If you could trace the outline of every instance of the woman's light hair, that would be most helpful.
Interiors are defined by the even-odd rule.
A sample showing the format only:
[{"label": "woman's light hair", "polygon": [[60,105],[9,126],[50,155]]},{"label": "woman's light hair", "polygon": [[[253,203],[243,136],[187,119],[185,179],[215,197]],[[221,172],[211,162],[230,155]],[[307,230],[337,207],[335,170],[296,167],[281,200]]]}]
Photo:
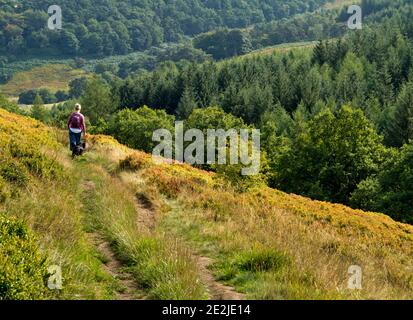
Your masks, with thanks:
[{"label": "woman's light hair", "polygon": [[81,106],[78,102],[76,105],[75,103],[75,109],[76,111],[80,111],[81,110]]}]

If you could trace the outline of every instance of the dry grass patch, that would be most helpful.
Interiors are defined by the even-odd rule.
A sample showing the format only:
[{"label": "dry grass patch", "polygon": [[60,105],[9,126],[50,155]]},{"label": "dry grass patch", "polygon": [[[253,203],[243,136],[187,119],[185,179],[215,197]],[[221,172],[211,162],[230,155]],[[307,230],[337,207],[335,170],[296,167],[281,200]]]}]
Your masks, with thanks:
[{"label": "dry grass patch", "polygon": [[69,82],[76,78],[87,75],[85,71],[78,69],[74,69],[68,65],[60,64],[48,64],[40,67],[36,67],[28,71],[23,71],[15,74],[7,84],[0,86],[0,90],[5,94],[11,96],[17,96],[22,92],[34,89],[48,89],[53,92],[60,90],[64,90],[67,91]]}]

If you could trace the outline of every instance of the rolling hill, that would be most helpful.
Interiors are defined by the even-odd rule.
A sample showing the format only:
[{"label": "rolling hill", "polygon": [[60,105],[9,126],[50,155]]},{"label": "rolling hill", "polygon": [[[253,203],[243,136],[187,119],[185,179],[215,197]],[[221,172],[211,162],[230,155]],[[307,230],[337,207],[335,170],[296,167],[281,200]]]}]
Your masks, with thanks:
[{"label": "rolling hill", "polygon": [[22,92],[35,89],[47,89],[53,92],[60,90],[67,91],[69,82],[76,78],[86,75],[85,71],[79,69],[75,69],[67,65],[61,64],[47,64],[43,66],[33,68],[29,70],[16,73],[6,84],[0,86],[0,91],[7,95],[16,97]]},{"label": "rolling hill", "polygon": [[[365,212],[285,193],[263,186],[241,193],[233,189],[216,175],[181,164],[155,164],[148,154],[122,146],[112,138],[101,136],[88,136],[88,153],[72,162],[67,149],[66,132],[47,127],[36,121],[0,110],[0,297],[8,299],[222,299],[250,298],[255,299],[412,299],[413,227],[396,222],[382,214]],[[50,276],[48,268],[54,265],[62,268],[63,290],[49,290],[45,285]],[[348,290],[350,266],[360,266],[363,273],[361,290]]]}]

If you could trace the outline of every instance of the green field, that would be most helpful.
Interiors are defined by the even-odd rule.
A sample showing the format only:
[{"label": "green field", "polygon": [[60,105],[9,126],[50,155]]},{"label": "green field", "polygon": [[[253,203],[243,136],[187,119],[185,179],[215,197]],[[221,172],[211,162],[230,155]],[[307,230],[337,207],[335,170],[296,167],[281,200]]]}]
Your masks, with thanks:
[{"label": "green field", "polygon": [[265,48],[253,51],[241,57],[249,57],[257,55],[269,55],[275,53],[282,52],[286,52],[290,51],[294,49],[304,49],[313,48],[317,43],[317,41],[310,41],[306,42],[302,42],[286,43]]}]

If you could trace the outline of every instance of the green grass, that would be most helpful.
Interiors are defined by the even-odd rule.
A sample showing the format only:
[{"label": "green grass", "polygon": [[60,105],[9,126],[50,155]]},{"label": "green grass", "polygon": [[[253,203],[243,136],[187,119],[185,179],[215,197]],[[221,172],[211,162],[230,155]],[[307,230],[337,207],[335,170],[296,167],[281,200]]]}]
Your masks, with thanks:
[{"label": "green grass", "polygon": [[[35,239],[35,244],[41,255],[46,258],[46,268],[55,265],[62,267],[63,289],[59,291],[48,290],[45,286],[44,299],[115,299],[117,281],[103,269],[103,265],[98,253],[93,245],[89,240],[82,221],[86,212],[79,199],[79,175],[81,175],[68,159],[70,153],[65,146],[59,144],[58,140],[59,134],[32,120],[12,114],[0,109],[0,147],[2,151],[2,158],[0,168],[0,187],[1,191],[0,214],[8,218],[20,221],[26,226]],[[30,282],[19,294],[18,297],[27,298]],[[0,286],[4,283],[4,279],[0,279]],[[0,292],[0,299],[4,296]],[[13,277],[12,272],[8,277]],[[65,134],[65,143],[67,138]]]},{"label": "green grass", "polygon": [[149,298],[162,300],[203,299],[207,297],[205,288],[198,278],[198,271],[189,250],[174,239],[156,231],[151,231],[144,225],[139,223],[139,210],[136,205],[136,199],[133,192],[128,186],[113,175],[113,163],[104,157],[90,153],[76,163],[80,171],[89,173],[82,178],[93,183],[94,188],[82,191],[81,198],[85,209],[87,213],[83,222],[88,232],[97,232],[103,235],[110,243],[117,256],[125,265],[136,281],[145,291]]},{"label": "green grass", "polygon": [[64,288],[62,292],[48,292],[48,298],[71,299],[113,299],[113,283],[111,277],[103,271],[101,262],[91,244],[87,241],[81,222],[83,211],[78,205],[77,193],[78,187],[75,181],[69,179],[55,183],[35,184],[28,186],[27,190],[18,197],[10,199],[4,204],[2,211],[6,212],[8,216],[16,217],[26,222],[33,230],[43,249],[43,253],[49,257],[47,265],[57,265],[61,266],[64,279]]}]

